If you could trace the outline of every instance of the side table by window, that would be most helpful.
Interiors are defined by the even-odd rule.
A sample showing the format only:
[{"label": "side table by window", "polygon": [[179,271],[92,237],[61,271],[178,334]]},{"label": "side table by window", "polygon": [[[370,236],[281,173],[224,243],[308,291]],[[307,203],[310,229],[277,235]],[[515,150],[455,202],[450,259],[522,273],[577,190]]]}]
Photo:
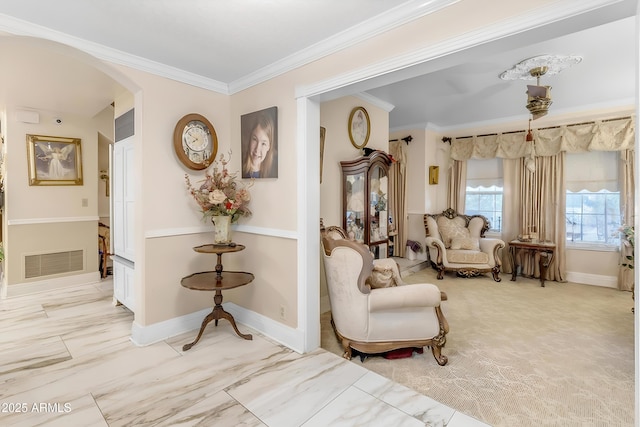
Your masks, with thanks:
[{"label": "side table by window", "polygon": [[512,272],[512,276],[511,281],[516,281],[517,271],[518,267],[517,260],[517,253],[523,251],[532,252],[539,255],[539,263],[541,287],[544,287],[548,268],[553,259],[556,246],[554,242],[538,241],[521,241],[516,239],[509,242],[509,250],[511,258]]},{"label": "side table by window", "polygon": [[208,323],[215,319],[215,325],[218,326],[218,320],[223,318],[229,321],[238,335],[247,340],[252,340],[252,335],[248,334],[243,334],[239,331],[232,315],[224,310],[222,306],[222,291],[246,285],[252,282],[254,278],[254,274],[246,272],[224,271],[222,263],[222,254],[237,252],[244,250],[246,246],[240,244],[228,245],[218,245],[208,244],[192,248],[198,253],[217,254],[217,263],[214,271],[209,271],[197,273],[184,277],[181,281],[181,285],[186,288],[194,290],[207,291],[215,291],[214,302],[215,304],[211,313],[207,315],[203,321],[199,332],[196,338],[193,342],[183,346],[183,351],[186,351],[193,347],[200,339]]}]

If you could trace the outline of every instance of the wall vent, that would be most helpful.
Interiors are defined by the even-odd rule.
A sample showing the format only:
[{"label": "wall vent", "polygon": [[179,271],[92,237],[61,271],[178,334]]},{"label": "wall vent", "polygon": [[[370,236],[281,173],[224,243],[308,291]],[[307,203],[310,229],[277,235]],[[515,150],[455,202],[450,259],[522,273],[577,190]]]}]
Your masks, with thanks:
[{"label": "wall vent", "polygon": [[83,250],[69,251],[25,256],[25,278],[32,278],[84,270],[83,259],[84,259]]}]

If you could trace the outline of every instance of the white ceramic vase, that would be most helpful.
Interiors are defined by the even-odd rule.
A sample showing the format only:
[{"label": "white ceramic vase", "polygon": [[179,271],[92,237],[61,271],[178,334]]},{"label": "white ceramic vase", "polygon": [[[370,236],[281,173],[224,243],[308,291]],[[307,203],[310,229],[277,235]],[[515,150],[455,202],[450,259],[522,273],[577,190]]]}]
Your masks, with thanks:
[{"label": "white ceramic vase", "polygon": [[231,243],[231,216],[212,216],[211,220],[214,226],[214,244],[219,245],[225,245]]}]

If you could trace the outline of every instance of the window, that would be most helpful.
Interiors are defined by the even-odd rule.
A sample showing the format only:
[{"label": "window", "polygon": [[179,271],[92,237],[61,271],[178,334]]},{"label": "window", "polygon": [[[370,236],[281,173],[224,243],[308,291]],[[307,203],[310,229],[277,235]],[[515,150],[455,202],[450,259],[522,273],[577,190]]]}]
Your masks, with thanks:
[{"label": "window", "polygon": [[491,159],[471,159],[467,161],[467,174],[465,204],[465,214],[470,215],[483,215],[489,220],[491,228],[490,230],[496,232],[500,232],[502,228],[503,175],[502,158],[493,158]]},{"label": "window", "polygon": [[618,180],[618,152],[589,152],[585,153],[566,153],[566,225],[567,243],[574,243],[617,245],[619,241],[618,230],[621,224],[620,199]]},{"label": "window", "polygon": [[465,205],[465,210],[467,215],[483,215],[490,221],[491,231],[501,231],[502,223],[502,208],[503,188],[495,185],[487,188],[483,187],[471,187],[467,186],[466,190]]},{"label": "window", "polygon": [[620,226],[620,193],[603,190],[594,193],[584,190],[576,193],[568,191],[566,196],[567,238],[568,242],[585,242],[611,244],[615,244],[619,242],[618,230]]}]

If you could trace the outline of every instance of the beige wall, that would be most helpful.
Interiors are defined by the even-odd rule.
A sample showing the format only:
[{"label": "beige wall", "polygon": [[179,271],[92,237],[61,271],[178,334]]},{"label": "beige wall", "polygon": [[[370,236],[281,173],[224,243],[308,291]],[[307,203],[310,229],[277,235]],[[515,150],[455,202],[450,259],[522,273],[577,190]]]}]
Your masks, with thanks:
[{"label": "beige wall", "polygon": [[576,273],[580,275],[588,275],[610,277],[618,277],[620,266],[620,255],[618,251],[607,251],[609,252],[587,250],[567,249],[566,254],[566,258],[567,272]]},{"label": "beige wall", "polygon": [[[7,241],[11,242],[10,253],[5,262],[5,270],[9,287],[32,282],[40,282],[44,280],[97,272],[98,268],[97,221],[91,221],[82,221],[20,225],[12,225],[8,227]],[[84,269],[79,271],[49,275],[45,277],[25,278],[24,269],[24,256],[72,251],[82,250],[84,254]],[[9,290],[10,295],[14,294],[13,290]]]},{"label": "beige wall", "polygon": [[[241,116],[250,113],[274,106],[278,108],[278,178],[256,179],[251,190],[251,207],[253,214],[251,218],[240,220],[240,226],[244,225],[257,228],[257,233],[238,233],[238,241],[246,245],[246,255],[241,255],[246,271],[252,272],[257,276],[252,284],[229,293],[229,299],[245,308],[294,328],[298,326],[297,259],[297,242],[295,238],[298,226],[297,215],[297,130],[296,125],[297,113],[292,84],[278,79],[241,92],[232,96],[230,114],[231,142],[235,155],[235,169],[240,171],[241,131]],[[285,311],[284,319],[280,315],[281,306]]]},{"label": "beige wall", "polygon": [[[53,121],[55,116],[50,113],[40,112],[40,124],[24,123],[16,120],[16,109],[9,108],[6,140],[7,148],[7,191],[11,201],[6,210],[7,219],[11,221],[31,219],[97,216],[97,126],[96,122],[78,117],[65,116],[63,125],[55,125]],[[26,134],[80,138],[82,155],[83,185],[79,186],[30,186],[28,179]],[[88,198],[88,207],[82,207],[82,198]]]},{"label": "beige wall", "polygon": [[[425,213],[438,213],[446,208],[447,175],[449,146],[441,141],[442,135],[430,129],[419,129],[395,130],[390,135],[390,139],[399,139],[410,135],[413,139],[407,146],[407,210],[408,232],[407,239],[424,243],[425,234],[423,217]],[[430,185],[428,181],[428,166],[439,166],[439,179],[438,184]],[[427,253],[425,251],[416,255],[420,259],[427,259]]]},{"label": "beige wall", "polygon": [[326,226],[335,225],[342,226],[342,171],[340,165],[340,161],[356,159],[362,155],[362,150],[354,147],[349,138],[348,129],[348,119],[353,108],[360,106],[364,107],[369,114],[371,125],[371,133],[367,148],[383,150],[388,153],[389,127],[389,114],[386,110],[353,96],[349,96],[321,104],[320,119],[321,126],[326,127],[326,136],[324,152],[323,180],[320,187],[321,195],[321,206],[320,215]]},{"label": "beige wall", "polygon": [[[52,112],[39,111],[39,123],[25,123],[16,119],[17,108],[8,107],[7,112],[6,134],[5,138],[7,157],[6,197],[7,202],[4,213],[7,229],[5,241],[7,257],[5,264],[5,279],[8,286],[44,279],[24,279],[24,259],[26,255],[81,249],[85,251],[85,269],[80,272],[56,275],[58,277],[97,272],[98,268],[97,228],[98,208],[98,143],[98,130],[108,131],[111,121],[102,117],[89,119],[64,114],[63,125],[54,125],[54,118],[58,116]],[[30,186],[28,179],[26,134],[81,138],[83,185],[75,186]]]},{"label": "beige wall", "polygon": [[229,139],[229,100],[227,96],[125,67],[118,67],[119,71],[135,82],[139,89],[133,96],[125,96],[116,102],[116,117],[135,107],[135,185],[135,259],[136,307],[135,322],[143,326],[191,313],[202,306],[190,306],[183,301],[176,300],[175,296],[180,290],[180,279],[185,276],[183,267],[190,265],[197,255],[191,247],[202,244],[212,226],[201,221],[201,214],[186,190],[185,173],[194,181],[202,179],[205,171],[193,171],[183,166],[175,154],[172,138],[175,125],[185,114],[198,113],[206,117],[215,128],[219,141],[218,153],[227,153],[230,147]]},{"label": "beige wall", "polygon": [[[250,190],[252,217],[240,219],[233,240],[248,247],[244,252],[223,256],[224,268],[253,272],[256,277],[252,284],[225,293],[224,302],[233,302],[252,311],[292,326],[297,325],[296,263],[296,243],[294,239],[278,237],[279,232],[295,232],[295,132],[287,132],[285,125],[295,119],[290,108],[271,97],[274,102],[260,104],[251,102],[249,107],[243,107],[232,119],[230,97],[124,67],[119,67],[120,71],[133,80],[140,89],[140,94],[135,97],[136,125],[140,119],[140,128],[135,131],[137,176],[139,189],[136,194],[136,281],[139,301],[135,323],[146,326],[188,314],[212,305],[212,295],[183,289],[180,285],[180,278],[197,271],[212,270],[215,266],[215,257],[195,253],[191,248],[213,241],[211,222],[203,222],[198,206],[187,192],[184,178],[187,173],[193,183],[203,178],[205,171],[191,171],[181,164],[174,151],[172,137],[175,124],[187,113],[203,114],[214,126],[218,139],[218,155],[232,152],[230,170],[240,170],[240,115],[272,106],[279,107],[279,178],[255,180]],[[258,227],[265,234],[240,231],[243,226]],[[121,107],[116,116],[130,109]],[[285,312],[284,318],[279,317],[282,306]]]}]

